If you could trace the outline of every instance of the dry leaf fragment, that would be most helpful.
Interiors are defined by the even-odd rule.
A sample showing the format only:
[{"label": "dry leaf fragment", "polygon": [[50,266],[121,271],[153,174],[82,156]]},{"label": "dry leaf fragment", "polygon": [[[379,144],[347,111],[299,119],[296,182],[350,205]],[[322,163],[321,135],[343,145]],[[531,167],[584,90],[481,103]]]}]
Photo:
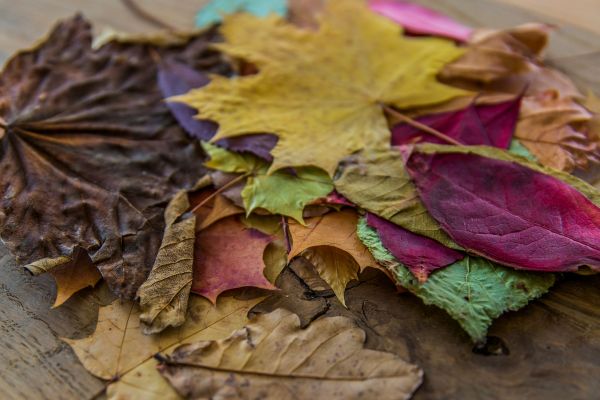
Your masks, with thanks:
[{"label": "dry leaf fragment", "polygon": [[51,308],[56,308],[63,304],[72,296],[79,291],[87,287],[94,287],[102,277],[98,270],[93,264],[88,255],[79,251],[74,261],[53,268],[49,271],[56,283],[57,292],[55,301]]},{"label": "dry leaf fragment", "polygon": [[422,381],[422,372],[417,366],[407,363],[394,354],[364,349],[365,333],[346,317],[334,317],[316,321],[306,329],[301,329],[297,316],[281,309],[272,313],[257,316],[252,323],[223,340],[199,342],[180,347],[158,368],[181,395],[191,399],[222,398],[254,399],[261,398],[284,399],[288,398],[305,399],[325,398],[332,399],[409,399]]},{"label": "dry leaf fragment", "polygon": [[261,19],[243,13],[228,17],[220,29],[227,42],[217,46],[227,54],[254,63],[259,69],[259,74],[229,79],[215,77],[207,86],[173,98],[198,109],[200,118],[213,120],[219,124],[219,129],[213,141],[237,136],[267,132],[275,134],[280,138],[272,152],[274,159],[269,172],[292,166],[316,166],[333,175],[340,159],[367,146],[387,145],[390,134],[381,104],[387,104],[401,109],[436,104],[463,95],[464,91],[439,83],[435,76],[442,66],[458,57],[463,52],[450,41],[436,38],[407,38],[400,35],[402,29],[394,23],[369,11],[360,0],[329,1],[317,32],[301,30],[273,16]]},{"label": "dry leaf fragment", "polygon": [[193,64],[204,60],[204,71],[219,72],[227,68],[207,45],[216,36],[212,31],[194,38],[185,46],[158,48],[146,45],[109,43],[96,52],[91,49],[91,27],[82,17],[76,17],[58,24],[47,40],[31,50],[19,53],[9,61],[0,76],[0,117],[4,121],[0,165],[3,172],[0,177],[0,235],[20,263],[29,264],[42,260],[72,259],[76,247],[86,251],[113,291],[124,298],[133,298],[140,284],[145,280],[154,260],[162,237],[164,204],[180,189],[192,186],[203,175],[202,154],[194,143],[190,142],[171,116],[163,101],[156,82],[157,69],[152,52],[165,56],[174,53]]},{"label": "dry leaf fragment", "polygon": [[515,136],[542,164],[559,170],[570,171],[576,168],[586,169],[590,164],[600,162],[600,144],[588,130],[593,117],[586,109],[571,98],[562,97],[558,92],[551,90],[536,96],[530,96],[523,99],[520,119],[516,127]]},{"label": "dry leaf fragment", "polygon": [[348,282],[357,278],[357,273],[368,266],[378,268],[378,265],[369,252],[356,235],[356,226],[358,219],[356,211],[348,209],[338,212],[332,212],[319,217],[308,219],[306,227],[294,222],[290,222],[289,229],[292,240],[292,247],[288,257],[288,261],[299,255],[308,259],[315,267],[321,276],[331,287],[340,301],[345,305],[344,292]]}]

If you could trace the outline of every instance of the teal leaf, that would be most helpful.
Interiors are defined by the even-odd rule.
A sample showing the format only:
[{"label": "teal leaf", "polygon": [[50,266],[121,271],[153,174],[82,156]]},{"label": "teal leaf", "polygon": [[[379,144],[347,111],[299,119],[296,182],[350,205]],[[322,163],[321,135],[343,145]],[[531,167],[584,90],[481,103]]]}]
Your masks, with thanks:
[{"label": "teal leaf", "polygon": [[287,0],[212,0],[197,13],[196,18],[196,27],[203,28],[222,21],[223,16],[238,12],[246,12],[254,15],[258,17],[265,17],[271,14],[276,14],[282,16],[287,15]]},{"label": "teal leaf", "polygon": [[488,329],[494,320],[506,311],[515,311],[525,306],[530,301],[546,293],[556,280],[554,274],[519,271],[502,266],[480,257],[466,256],[464,259],[432,273],[425,283],[420,284],[410,271],[395,259],[383,245],[376,231],[367,225],[365,218],[361,218],[358,224],[357,233],[362,242],[367,246],[376,260],[386,267],[393,275],[398,284],[402,286],[423,300],[425,304],[434,305],[444,310],[461,325],[475,343],[485,340]]}]

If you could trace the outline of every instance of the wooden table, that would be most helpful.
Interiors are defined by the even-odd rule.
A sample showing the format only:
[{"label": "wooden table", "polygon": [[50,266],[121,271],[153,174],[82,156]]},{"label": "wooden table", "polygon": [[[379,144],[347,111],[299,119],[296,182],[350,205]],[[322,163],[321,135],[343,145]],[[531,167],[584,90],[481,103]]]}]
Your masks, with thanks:
[{"label": "wooden table", "polygon": [[[427,377],[416,399],[483,398],[542,399],[589,398],[590,393],[600,397],[600,298],[600,276],[582,278],[571,276],[559,283],[553,292],[519,312],[506,314],[492,327],[490,334],[501,338],[510,351],[509,355],[490,357],[474,354],[468,338],[449,317],[439,310],[425,306],[411,295],[395,296],[394,312],[385,314],[379,308],[377,298],[394,289],[377,279],[351,289],[347,295],[349,311],[331,309],[333,313],[349,312],[363,321],[380,340],[369,340],[367,346],[393,351],[422,366]],[[97,312],[98,294],[86,290],[58,309],[50,309],[55,291],[50,277],[31,277],[18,267],[4,247],[0,248],[0,399],[68,399],[91,398],[102,390],[104,383],[90,375],[79,363],[71,350],[59,337],[83,337],[93,331]],[[56,19],[82,11],[101,28],[109,25],[120,30],[139,32],[151,30],[150,26],[130,14],[118,0],[0,0],[0,62],[19,48],[26,47],[47,31]],[[563,29],[554,35],[548,54],[549,62],[568,73],[584,91],[591,89],[600,95],[600,36],[562,23]],[[556,22],[549,18],[537,16],[521,9],[483,0],[421,0],[420,2],[474,26],[505,27],[536,20]],[[191,27],[193,15],[203,1],[139,0],[140,4],[176,26]],[[589,7],[599,7],[596,0],[570,0],[565,19],[586,26],[585,17],[573,17],[572,6],[589,1]],[[543,1],[538,4],[552,4],[544,12],[561,16],[564,0]],[[371,290],[370,301],[356,302]],[[518,0],[524,6],[535,4],[535,0]],[[590,8],[590,15],[599,16]]]}]

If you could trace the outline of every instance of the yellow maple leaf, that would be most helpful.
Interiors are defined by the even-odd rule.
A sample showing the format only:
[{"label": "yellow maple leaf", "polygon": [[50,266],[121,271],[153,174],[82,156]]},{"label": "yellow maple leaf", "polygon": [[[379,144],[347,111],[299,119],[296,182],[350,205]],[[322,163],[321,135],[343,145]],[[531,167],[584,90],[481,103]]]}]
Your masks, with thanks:
[{"label": "yellow maple leaf", "polygon": [[251,62],[259,68],[259,73],[251,76],[228,78],[215,76],[209,85],[172,99],[199,109],[199,118],[214,120],[220,125],[213,141],[241,135],[268,132],[278,135],[279,140],[272,152],[274,160],[269,172],[289,166],[317,166],[333,175],[339,161],[344,157],[363,148],[389,145],[389,130],[383,109],[384,105],[402,109],[432,105],[463,95],[464,91],[441,84],[436,78],[438,71],[463,53],[450,41],[437,38],[411,38],[402,36],[400,27],[387,19],[370,12],[361,0],[329,1],[324,12],[319,30],[315,32],[300,29],[275,16],[263,20],[247,14],[236,14],[226,19],[221,30],[227,42],[218,46],[225,54]]}]

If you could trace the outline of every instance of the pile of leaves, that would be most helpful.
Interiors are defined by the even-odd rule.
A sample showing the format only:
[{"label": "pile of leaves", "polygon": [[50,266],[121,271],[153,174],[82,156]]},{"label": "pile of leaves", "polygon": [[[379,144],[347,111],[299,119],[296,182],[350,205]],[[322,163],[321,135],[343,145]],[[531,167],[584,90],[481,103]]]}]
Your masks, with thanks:
[{"label": "pile of leaves", "polygon": [[106,34],[93,41],[89,23],[79,16],[59,23],[38,46],[14,55],[0,75],[1,188],[0,235],[16,259],[34,274],[49,273],[57,280],[57,307],[78,291],[103,280],[117,299],[101,309],[95,334],[85,339],[66,339],[92,374],[110,381],[107,396],[277,398],[295,397],[370,398],[409,398],[422,382],[422,370],[392,354],[364,349],[365,333],[345,317],[305,320],[282,308],[247,319],[249,309],[289,294],[282,276],[292,270],[314,271],[343,305],[345,288],[367,268],[377,269],[398,287],[447,312],[479,344],[495,318],[508,310],[517,310],[546,292],[565,274],[600,270],[600,192],[570,172],[592,167],[600,161],[598,99],[583,96],[565,75],[543,64],[542,55],[551,27],[534,23],[506,30],[473,30],[421,6],[388,0],[298,1],[213,1],[197,15],[198,31],[144,36]]}]

